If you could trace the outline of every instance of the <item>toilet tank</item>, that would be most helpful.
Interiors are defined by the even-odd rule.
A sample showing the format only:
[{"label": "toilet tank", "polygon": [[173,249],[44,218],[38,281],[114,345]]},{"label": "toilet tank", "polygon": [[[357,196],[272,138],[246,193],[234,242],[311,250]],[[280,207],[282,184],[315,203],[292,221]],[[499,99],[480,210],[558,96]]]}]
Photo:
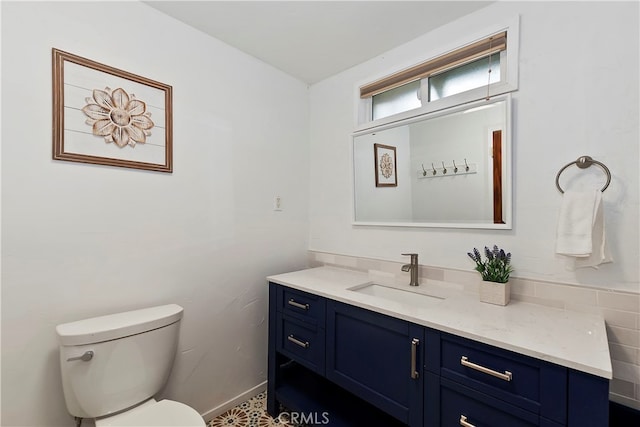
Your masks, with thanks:
[{"label": "toilet tank", "polygon": [[176,354],[179,331],[179,323],[184,309],[176,304],[165,305],[82,320],[58,325],[56,331],[58,336],[63,390],[68,412],[76,417],[93,418],[104,416],[123,410],[149,399],[161,390],[168,378]]}]

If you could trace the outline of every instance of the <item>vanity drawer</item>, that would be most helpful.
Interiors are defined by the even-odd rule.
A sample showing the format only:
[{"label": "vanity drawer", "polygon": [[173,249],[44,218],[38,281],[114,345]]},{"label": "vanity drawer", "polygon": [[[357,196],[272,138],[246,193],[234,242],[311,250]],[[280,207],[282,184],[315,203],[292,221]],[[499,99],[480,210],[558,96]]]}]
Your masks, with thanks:
[{"label": "vanity drawer", "polygon": [[276,350],[314,371],[321,374],[325,373],[325,330],[314,325],[300,321],[284,314],[278,313],[277,316]]},{"label": "vanity drawer", "polygon": [[497,398],[562,424],[566,423],[567,389],[567,372],[566,368],[512,352],[441,332],[440,351],[440,376],[470,387],[480,392]]},{"label": "vanity drawer", "polygon": [[480,393],[462,385],[442,379],[440,390],[439,426],[490,427],[500,426],[519,427],[535,427],[540,425],[538,415],[506,403],[482,393]]},{"label": "vanity drawer", "polygon": [[277,310],[281,312],[306,322],[310,322],[316,325],[324,325],[325,315],[325,299],[316,295],[282,286],[277,286]]}]

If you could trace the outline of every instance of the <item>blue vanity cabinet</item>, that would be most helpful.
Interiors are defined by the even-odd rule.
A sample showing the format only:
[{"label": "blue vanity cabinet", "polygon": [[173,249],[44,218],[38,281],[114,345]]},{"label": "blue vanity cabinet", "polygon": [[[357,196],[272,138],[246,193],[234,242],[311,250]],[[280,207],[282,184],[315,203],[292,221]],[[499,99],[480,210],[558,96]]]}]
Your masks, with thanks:
[{"label": "blue vanity cabinet", "polygon": [[409,426],[422,426],[423,376],[423,364],[424,328],[402,320],[332,300],[327,300],[326,329],[326,377],[336,384],[365,400]]},{"label": "blue vanity cabinet", "polygon": [[434,426],[460,425],[465,426],[540,426],[544,427],[575,426],[606,426],[608,422],[608,381],[591,375],[580,373],[568,368],[443,332],[427,330],[426,338],[430,344],[425,355],[427,375],[425,382],[425,425]]},{"label": "blue vanity cabinet", "polygon": [[[336,323],[327,321],[326,316],[331,300],[270,282],[269,287],[269,326],[267,412],[274,417],[279,417],[282,404],[295,424],[339,426],[347,427],[363,425],[370,426],[400,427],[407,424],[405,420],[399,420],[386,412],[387,405],[376,407],[377,400],[367,399],[368,395],[362,396],[332,381],[326,370],[326,364],[328,351],[327,338],[333,341],[334,333],[327,334],[327,328]],[[387,351],[383,343],[367,343],[369,347],[375,346],[379,350]],[[338,359],[349,357],[340,352]],[[413,426],[421,426],[422,418]],[[344,339],[343,335],[339,334],[339,340]],[[364,365],[367,361],[363,359],[360,363]],[[403,399],[405,413],[407,409]],[[421,409],[416,412],[421,416]],[[419,397],[416,402],[421,405]],[[421,392],[421,386],[416,388]],[[398,394],[393,390],[392,395]]]},{"label": "blue vanity cabinet", "polygon": [[274,417],[279,415],[281,403],[290,412],[305,415],[302,424],[338,426],[483,427],[603,427],[608,425],[609,383],[607,379],[407,321],[274,283],[269,283],[269,328],[267,410]]}]

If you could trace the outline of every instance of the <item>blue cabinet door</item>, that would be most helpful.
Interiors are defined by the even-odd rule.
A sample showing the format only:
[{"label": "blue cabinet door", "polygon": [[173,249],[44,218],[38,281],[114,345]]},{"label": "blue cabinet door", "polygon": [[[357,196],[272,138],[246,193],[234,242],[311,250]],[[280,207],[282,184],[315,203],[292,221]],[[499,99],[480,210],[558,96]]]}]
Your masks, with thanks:
[{"label": "blue cabinet door", "polygon": [[423,376],[423,362],[422,351],[424,344],[424,328],[404,321],[328,299],[326,318],[326,378],[410,426],[422,426]]}]

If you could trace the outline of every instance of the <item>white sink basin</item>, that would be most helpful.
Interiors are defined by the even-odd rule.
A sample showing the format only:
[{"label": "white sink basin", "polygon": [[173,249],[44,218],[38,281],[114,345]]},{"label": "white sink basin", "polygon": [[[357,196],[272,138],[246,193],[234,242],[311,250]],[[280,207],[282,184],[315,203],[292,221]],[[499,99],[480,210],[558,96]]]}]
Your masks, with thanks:
[{"label": "white sink basin", "polygon": [[351,288],[349,290],[360,293],[398,302],[403,304],[418,305],[432,304],[444,300],[441,298],[437,297],[402,289],[394,288],[377,284],[366,284]]}]

